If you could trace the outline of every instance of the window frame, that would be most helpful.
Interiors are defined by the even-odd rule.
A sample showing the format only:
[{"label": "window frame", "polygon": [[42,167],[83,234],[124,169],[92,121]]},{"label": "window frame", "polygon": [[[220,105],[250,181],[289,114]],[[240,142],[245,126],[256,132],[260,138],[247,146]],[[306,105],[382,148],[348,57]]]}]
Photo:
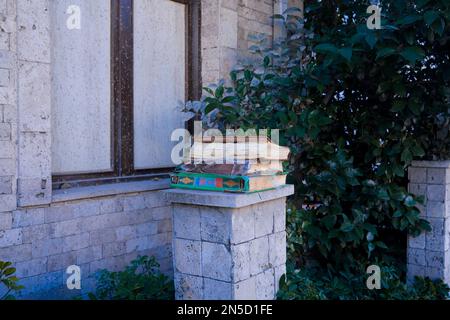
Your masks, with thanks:
[{"label": "window frame", "polygon": [[[111,112],[112,118],[111,129],[112,171],[105,172],[59,175],[52,175],[53,189],[63,189],[72,187],[141,180],[166,178],[174,167],[156,169],[134,170],[134,122],[133,118],[134,100],[134,47],[133,0],[111,0]],[[200,0],[169,0],[186,5],[186,78],[185,82],[186,90],[186,101],[200,99],[201,95],[201,7]]]}]

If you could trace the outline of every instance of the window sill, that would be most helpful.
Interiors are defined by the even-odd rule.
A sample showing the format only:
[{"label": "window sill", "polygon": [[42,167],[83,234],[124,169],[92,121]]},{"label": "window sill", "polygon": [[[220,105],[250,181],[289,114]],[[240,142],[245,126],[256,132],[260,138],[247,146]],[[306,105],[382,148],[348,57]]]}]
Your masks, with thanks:
[{"label": "window sill", "polygon": [[162,179],[157,181],[152,180],[128,182],[102,185],[81,187],[62,190],[54,190],[52,196],[52,202],[54,203],[86,199],[108,196],[141,192],[161,190],[168,189],[170,185],[170,179]]}]

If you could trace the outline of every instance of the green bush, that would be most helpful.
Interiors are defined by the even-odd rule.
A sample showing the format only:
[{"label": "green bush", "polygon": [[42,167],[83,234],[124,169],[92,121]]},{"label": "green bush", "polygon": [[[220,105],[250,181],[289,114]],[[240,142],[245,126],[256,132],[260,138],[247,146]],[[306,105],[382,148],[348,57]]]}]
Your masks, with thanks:
[{"label": "green bush", "polygon": [[366,285],[366,281],[368,276],[363,268],[360,268],[360,274],[341,272],[337,274],[323,271],[323,269],[311,268],[299,270],[295,270],[292,266],[288,269],[287,280],[284,276],[280,282],[280,289],[278,293],[278,299],[283,300],[444,300],[449,298],[450,288],[441,280],[432,281],[428,278],[416,278],[414,282],[411,286],[407,286],[404,281],[400,276],[401,272],[395,266],[383,266],[381,269],[381,289],[377,290],[369,290]]},{"label": "green bush", "polygon": [[406,246],[406,232],[416,235],[430,228],[428,222],[420,218],[417,206],[424,200],[408,193],[406,189],[406,169],[413,159],[444,159],[450,157],[449,123],[450,39],[449,35],[450,3],[446,0],[383,0],[383,30],[369,30],[366,25],[368,1],[354,0],[305,0],[305,20],[299,17],[295,8],[289,9],[284,16],[275,16],[284,22],[289,34],[272,48],[251,48],[262,57],[253,65],[248,65],[231,72],[232,86],[221,84],[206,89],[208,96],[191,110],[208,122],[223,130],[227,128],[253,129],[272,128],[281,130],[281,143],[291,148],[290,179],[296,186],[295,207],[296,217],[290,234],[298,263],[307,258],[316,259],[321,266],[336,269],[351,269],[357,262],[396,259],[403,253],[397,249]]},{"label": "green bush", "polygon": [[98,273],[98,281],[96,293],[89,293],[90,299],[95,300],[174,300],[174,294],[173,281],[168,277],[159,271],[160,266],[156,261],[154,257],[139,257],[130,264],[124,271],[118,272],[110,272],[104,269]]},{"label": "green bush", "polygon": [[[15,292],[19,292],[24,287],[18,284],[19,280],[15,275],[16,269],[13,267],[11,262],[6,262],[0,261],[0,289],[5,289],[5,293],[2,295],[0,295],[0,300],[13,300],[14,296],[10,293]],[[1,288],[2,285],[5,288]]]}]

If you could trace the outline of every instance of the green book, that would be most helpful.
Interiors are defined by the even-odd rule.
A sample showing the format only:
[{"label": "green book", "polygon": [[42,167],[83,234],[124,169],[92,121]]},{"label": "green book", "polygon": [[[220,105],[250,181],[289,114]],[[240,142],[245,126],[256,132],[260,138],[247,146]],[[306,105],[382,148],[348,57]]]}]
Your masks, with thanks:
[{"label": "green book", "polygon": [[249,193],[273,189],[286,184],[286,174],[244,176],[233,176],[201,173],[179,172],[171,175],[171,187],[174,188],[198,190],[217,191],[226,192]]}]

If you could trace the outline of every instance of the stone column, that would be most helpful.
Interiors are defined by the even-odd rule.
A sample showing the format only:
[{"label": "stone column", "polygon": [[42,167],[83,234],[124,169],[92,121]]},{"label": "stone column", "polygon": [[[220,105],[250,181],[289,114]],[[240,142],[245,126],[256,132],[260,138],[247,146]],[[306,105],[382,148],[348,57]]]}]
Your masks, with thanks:
[{"label": "stone column", "polygon": [[414,238],[410,236],[408,239],[408,281],[411,282],[415,276],[425,276],[434,279],[442,279],[448,284],[450,284],[450,253],[449,248],[450,234],[450,161],[414,161],[409,169],[409,192],[418,195],[423,195],[426,199],[426,204],[421,208],[421,213],[422,217],[430,222],[432,231],[423,234],[418,237]]},{"label": "stone column", "polygon": [[276,296],[279,280],[286,270],[286,197],[293,194],[294,190],[293,186],[286,186],[279,189],[251,194],[238,194],[171,189],[165,192],[173,208],[173,256],[176,299],[181,300],[273,300]]}]

